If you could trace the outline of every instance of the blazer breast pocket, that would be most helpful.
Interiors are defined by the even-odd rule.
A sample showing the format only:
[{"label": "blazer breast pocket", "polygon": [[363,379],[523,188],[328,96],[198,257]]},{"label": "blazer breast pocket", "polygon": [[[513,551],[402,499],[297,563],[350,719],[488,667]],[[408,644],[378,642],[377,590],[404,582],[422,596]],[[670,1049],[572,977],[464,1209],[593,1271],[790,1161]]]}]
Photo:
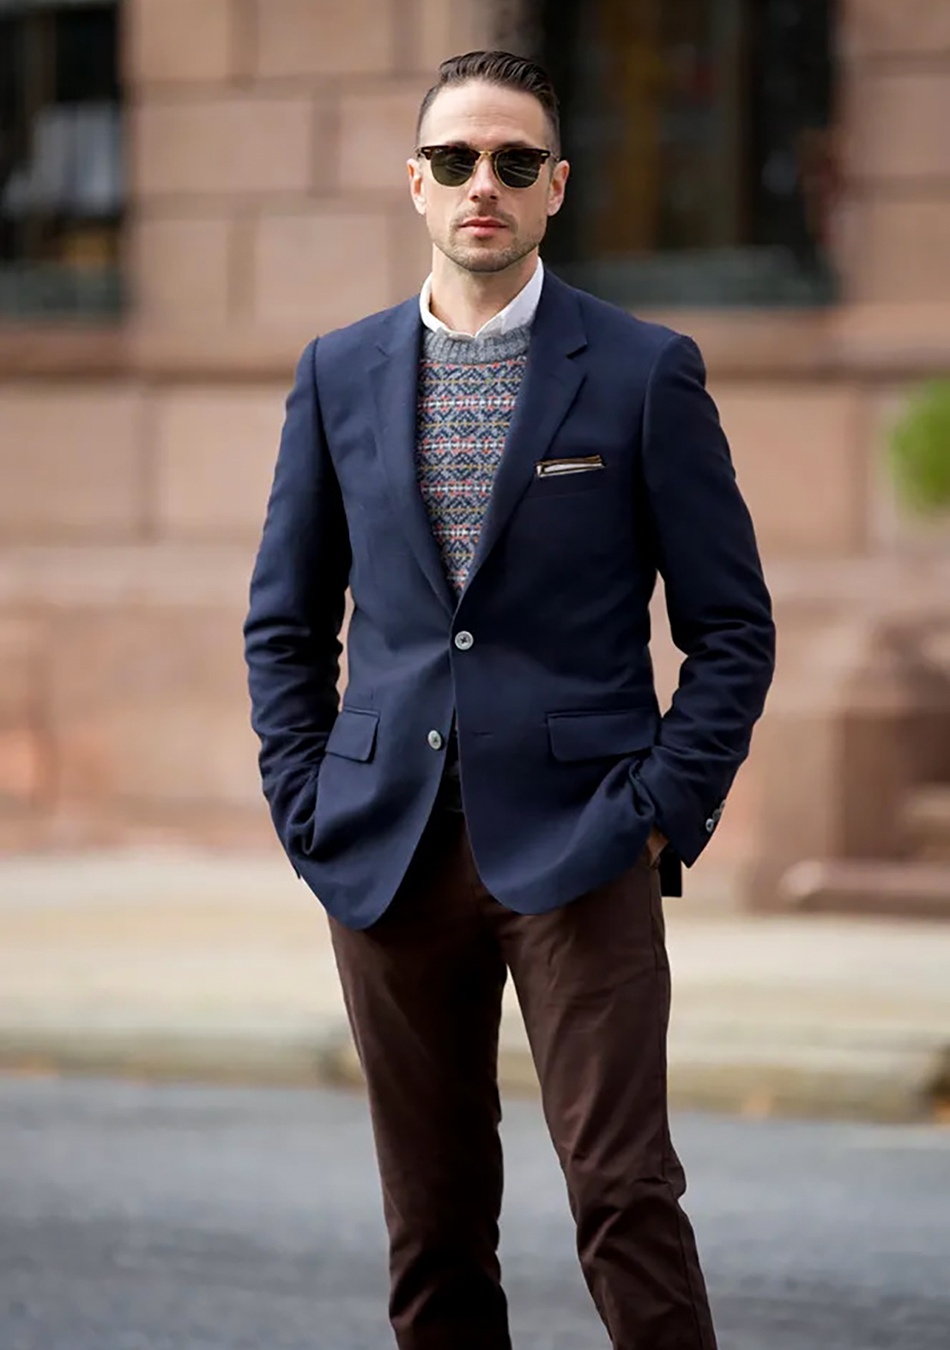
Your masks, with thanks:
[{"label": "blazer breast pocket", "polygon": [[535,463],[535,476],[528,493],[528,499],[541,500],[548,497],[567,495],[601,489],[608,485],[611,476],[602,455],[596,455],[542,460]]}]

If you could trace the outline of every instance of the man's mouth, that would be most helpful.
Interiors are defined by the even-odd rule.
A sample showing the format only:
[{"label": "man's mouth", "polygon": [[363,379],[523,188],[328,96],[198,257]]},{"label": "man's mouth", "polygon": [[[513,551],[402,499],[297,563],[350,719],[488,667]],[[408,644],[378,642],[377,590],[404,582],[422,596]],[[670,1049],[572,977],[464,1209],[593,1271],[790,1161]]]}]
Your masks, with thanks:
[{"label": "man's mouth", "polygon": [[490,233],[505,228],[505,223],[495,218],[487,217],[478,217],[467,220],[462,223],[461,228],[479,232]]}]

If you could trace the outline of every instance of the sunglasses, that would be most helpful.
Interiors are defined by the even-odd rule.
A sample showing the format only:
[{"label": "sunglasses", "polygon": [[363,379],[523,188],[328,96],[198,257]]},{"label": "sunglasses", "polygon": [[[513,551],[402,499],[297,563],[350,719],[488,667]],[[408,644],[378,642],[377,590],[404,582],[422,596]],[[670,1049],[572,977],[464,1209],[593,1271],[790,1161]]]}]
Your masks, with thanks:
[{"label": "sunglasses", "polygon": [[470,179],[483,155],[490,158],[495,175],[504,186],[517,189],[531,187],[537,180],[542,164],[552,157],[552,151],[527,147],[512,147],[491,151],[479,151],[465,145],[420,146],[417,153],[429,162],[434,179],[441,185],[452,187],[461,186]]}]

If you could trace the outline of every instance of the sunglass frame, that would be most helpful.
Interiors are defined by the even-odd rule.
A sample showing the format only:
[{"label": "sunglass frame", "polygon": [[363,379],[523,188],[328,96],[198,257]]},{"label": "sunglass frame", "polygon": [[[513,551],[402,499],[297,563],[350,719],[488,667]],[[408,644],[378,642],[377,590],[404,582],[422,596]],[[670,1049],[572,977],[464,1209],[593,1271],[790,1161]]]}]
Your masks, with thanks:
[{"label": "sunglass frame", "polygon": [[[434,177],[440,185],[452,187],[462,186],[470,180],[482,158],[487,156],[491,161],[493,173],[503,186],[516,190],[526,189],[536,183],[544,163],[554,157],[551,150],[524,146],[508,146],[495,150],[478,150],[463,144],[444,144],[419,147],[416,154],[427,159]],[[526,153],[538,157],[533,177],[528,182],[510,182],[506,180],[498,161],[505,155]],[[464,177],[440,177],[432,158],[439,151],[454,151],[474,156],[470,169]]]}]

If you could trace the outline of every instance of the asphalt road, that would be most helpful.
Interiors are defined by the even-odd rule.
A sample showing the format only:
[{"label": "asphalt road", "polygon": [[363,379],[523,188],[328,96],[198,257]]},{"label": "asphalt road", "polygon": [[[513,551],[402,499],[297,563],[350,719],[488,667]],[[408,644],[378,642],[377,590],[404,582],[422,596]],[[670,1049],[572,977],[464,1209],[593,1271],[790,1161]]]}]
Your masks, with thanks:
[{"label": "asphalt road", "polygon": [[[391,1345],[385,1317],[385,1264],[381,1218],[364,1103],[358,1095],[0,1078],[0,1349],[5,1350],[384,1350]],[[679,1116],[673,1134],[691,1180],[686,1200],[700,1239],[722,1350],[949,1350],[950,1335],[950,1128],[836,1125]],[[503,1253],[516,1350],[604,1350],[607,1344],[575,1265],[571,1227],[560,1178],[535,1104],[511,1101],[504,1124],[508,1174]]]}]

